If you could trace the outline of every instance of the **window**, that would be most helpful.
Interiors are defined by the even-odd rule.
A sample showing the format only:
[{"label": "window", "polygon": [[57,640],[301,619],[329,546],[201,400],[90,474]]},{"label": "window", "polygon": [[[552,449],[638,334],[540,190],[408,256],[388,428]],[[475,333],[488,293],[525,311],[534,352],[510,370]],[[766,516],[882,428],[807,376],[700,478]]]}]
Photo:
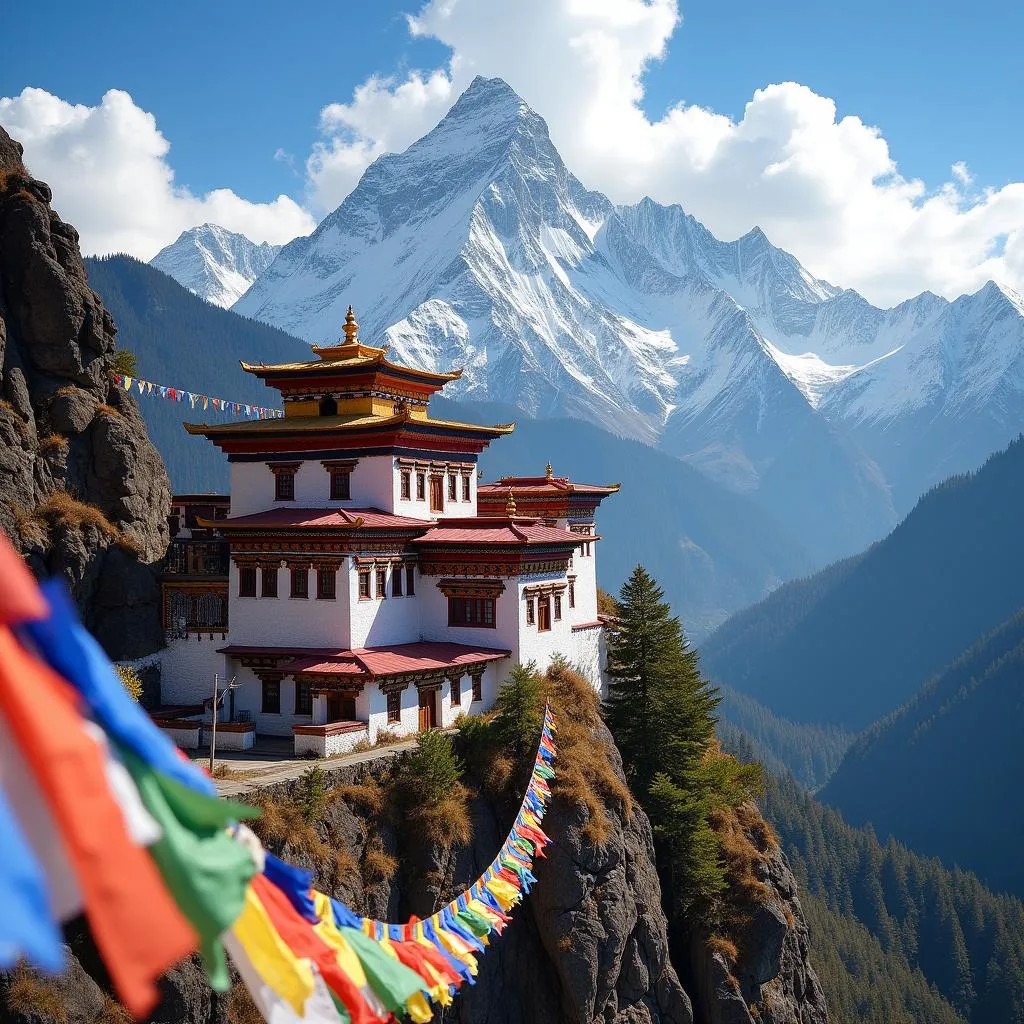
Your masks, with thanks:
[{"label": "window", "polygon": [[282,501],[290,501],[294,500],[295,494],[295,469],[275,469],[274,473],[275,477],[275,500]]},{"label": "window", "polygon": [[392,570],[392,596],[397,597],[402,597],[403,593],[402,582],[403,582],[401,565],[395,565]]},{"label": "window", "polygon": [[336,596],[336,570],[331,568],[321,568],[317,570],[317,599],[324,600],[333,600]]},{"label": "window", "polygon": [[359,584],[358,588],[360,600],[369,600],[371,596],[370,573],[370,569],[360,569],[358,574]]},{"label": "window", "polygon": [[486,628],[495,628],[495,600],[491,598],[449,596],[449,626],[464,626]]},{"label": "window", "polygon": [[416,477],[416,500],[421,501],[425,500],[425,472],[417,472]]},{"label": "window", "polygon": [[443,489],[443,477],[440,475],[433,475],[430,479],[430,510],[433,512],[440,512],[444,510]]},{"label": "window", "polygon": [[307,680],[296,679],[295,684],[295,696],[294,713],[297,715],[312,715],[312,694],[310,684]]},{"label": "window", "polygon": [[351,473],[347,470],[334,469],[330,471],[330,500],[350,500],[351,496],[350,481]]},{"label": "window", "polygon": [[589,541],[583,544],[583,557],[590,557],[591,553],[591,544]]},{"label": "window", "polygon": [[538,631],[549,631],[551,628],[551,618],[550,597],[546,596],[540,596],[537,602],[537,625]]},{"label": "window", "polygon": [[482,674],[475,674],[471,677],[472,681],[472,702],[477,702],[482,701]]},{"label": "window", "polygon": [[575,580],[570,579],[568,583],[568,601],[570,609],[575,608]]},{"label": "window", "polygon": [[526,601],[526,623],[529,625],[535,625],[535,609],[534,600],[532,597],[528,597]]},{"label": "window", "polygon": [[318,406],[319,415],[323,417],[326,416],[333,416],[337,415],[337,401],[333,398],[328,396],[321,399]]},{"label": "window", "polygon": [[391,691],[387,693],[387,719],[388,723],[396,723],[400,722],[401,716],[401,691]]},{"label": "window", "polygon": [[448,499],[453,502],[457,500],[457,479],[454,473],[448,475]]},{"label": "window", "polygon": [[415,592],[415,567],[410,564],[405,567],[406,581],[406,596],[414,596]]},{"label": "window", "polygon": [[277,585],[278,581],[278,569],[276,566],[271,568],[265,566],[261,570],[261,596],[265,598],[276,598],[278,595]]},{"label": "window", "polygon": [[256,566],[244,565],[239,567],[239,597],[256,597]]},{"label": "window", "polygon": [[461,678],[454,678],[449,680],[450,690],[450,702],[452,707],[461,706]]},{"label": "window", "polygon": [[293,598],[308,599],[308,569],[304,567],[298,568],[293,567],[290,572],[291,576],[290,597]]},{"label": "window", "polygon": [[560,594],[555,594],[553,598],[554,604],[554,620],[557,621],[561,620],[562,616],[562,598]]},{"label": "window", "polygon": [[462,480],[462,500],[468,503],[471,499],[471,484],[469,475],[463,475]]},{"label": "window", "polygon": [[262,704],[261,709],[264,714],[280,714],[280,679],[264,679],[262,682]]},{"label": "window", "polygon": [[376,598],[379,600],[386,598],[386,578],[387,572],[385,567],[378,567],[375,574],[376,578]]},{"label": "window", "polygon": [[409,470],[402,470],[400,474],[400,494],[402,500],[410,500],[411,496],[411,474]]}]

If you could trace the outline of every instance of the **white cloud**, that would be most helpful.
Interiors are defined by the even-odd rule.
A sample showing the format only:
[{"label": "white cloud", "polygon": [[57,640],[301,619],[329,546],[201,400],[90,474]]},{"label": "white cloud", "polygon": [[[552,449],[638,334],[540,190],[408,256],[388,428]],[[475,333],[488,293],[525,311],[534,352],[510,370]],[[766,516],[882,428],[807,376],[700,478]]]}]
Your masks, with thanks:
[{"label": "white cloud", "polygon": [[270,203],[253,203],[224,188],[198,196],[174,183],[174,172],[167,160],[170,145],[158,129],[154,116],[138,107],[127,92],[108,90],[98,106],[73,105],[38,88],[26,88],[16,97],[0,97],[0,123],[25,147],[24,161],[33,175],[50,183],[54,193],[54,208],[79,231],[83,253],[96,254],[124,251],[147,260],[183,230],[208,221],[242,233],[255,241],[282,243],[312,230],[316,224],[308,212],[284,194]]},{"label": "white cloud", "polygon": [[587,186],[602,190],[617,202],[634,202],[646,194],[663,203],[679,202],[720,237],[733,238],[759,224],[775,243],[793,252],[817,275],[860,290],[876,303],[891,304],[927,288],[951,297],[993,278],[1024,292],[1024,182],[977,190],[964,161],[953,166],[950,181],[929,185],[901,173],[881,132],[852,115],[837,120],[835,102],[793,81],[769,85],[753,94],[740,121],[681,102],[654,122],[640,108],[645,70],[663,56],[681,20],[675,0],[432,0],[407,22],[412,35],[435,38],[452,48],[447,67],[397,78],[373,77],[356,89],[350,101],[325,106],[321,119],[322,138],[306,163],[310,203],[324,213],[342,200],[369,162],[384,151],[401,149],[432,128],[475,74],[503,77],[548,122],[553,140],[568,164]]}]

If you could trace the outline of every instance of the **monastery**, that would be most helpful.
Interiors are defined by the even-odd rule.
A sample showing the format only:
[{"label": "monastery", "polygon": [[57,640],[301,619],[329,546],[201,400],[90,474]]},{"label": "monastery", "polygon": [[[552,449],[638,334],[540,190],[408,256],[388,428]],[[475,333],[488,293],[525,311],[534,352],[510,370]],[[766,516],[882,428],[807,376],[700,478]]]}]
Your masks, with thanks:
[{"label": "monastery", "polygon": [[487,711],[513,665],[535,661],[542,671],[557,653],[579,666],[597,689],[603,689],[604,627],[597,611],[595,514],[600,501],[619,487],[576,484],[552,473],[480,483],[476,460],[489,443],[513,431],[515,425],[483,426],[430,418],[429,399],[462,372],[433,373],[395,365],[383,349],[361,343],[351,306],[338,345],[314,348],[311,362],[241,366],[281,393],[284,417],[219,425],[186,424],[189,433],[207,438],[224,452],[230,464],[230,496],[184,495],[174,498],[171,547],[163,585],[164,624],[169,640],[162,659],[160,724],[183,747],[205,744],[202,701],[211,699],[214,677],[231,684],[218,715],[217,748],[251,748],[258,734],[293,738],[295,754],[342,753],[361,740],[376,742],[384,730],[400,734],[449,725],[460,715]]}]

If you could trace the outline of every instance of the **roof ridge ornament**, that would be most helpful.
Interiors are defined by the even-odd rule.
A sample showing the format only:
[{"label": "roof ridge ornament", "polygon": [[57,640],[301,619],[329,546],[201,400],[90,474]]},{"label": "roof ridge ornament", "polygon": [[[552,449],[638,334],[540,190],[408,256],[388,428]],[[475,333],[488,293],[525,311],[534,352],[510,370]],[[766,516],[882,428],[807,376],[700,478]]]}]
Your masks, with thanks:
[{"label": "roof ridge ornament", "polygon": [[546,473],[546,480],[553,480],[553,468],[551,463],[549,459],[546,465],[545,469]]},{"label": "roof ridge ornament", "polygon": [[505,512],[510,519],[516,515],[517,508],[512,488],[509,486]]},{"label": "roof ridge ornament", "polygon": [[344,324],[342,330],[345,336],[345,341],[342,343],[346,346],[358,345],[358,331],[359,327],[354,314],[353,306],[349,304]]}]

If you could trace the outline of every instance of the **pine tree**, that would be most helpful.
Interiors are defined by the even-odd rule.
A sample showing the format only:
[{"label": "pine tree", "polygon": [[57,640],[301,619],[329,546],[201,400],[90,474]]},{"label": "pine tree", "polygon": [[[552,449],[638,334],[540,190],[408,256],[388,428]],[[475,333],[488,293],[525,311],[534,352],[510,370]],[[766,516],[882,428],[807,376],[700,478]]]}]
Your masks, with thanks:
[{"label": "pine tree", "polygon": [[536,747],[543,722],[544,705],[542,691],[542,682],[534,662],[515,666],[499,689],[494,707],[496,713],[493,725],[496,738],[507,752],[520,760]]}]

